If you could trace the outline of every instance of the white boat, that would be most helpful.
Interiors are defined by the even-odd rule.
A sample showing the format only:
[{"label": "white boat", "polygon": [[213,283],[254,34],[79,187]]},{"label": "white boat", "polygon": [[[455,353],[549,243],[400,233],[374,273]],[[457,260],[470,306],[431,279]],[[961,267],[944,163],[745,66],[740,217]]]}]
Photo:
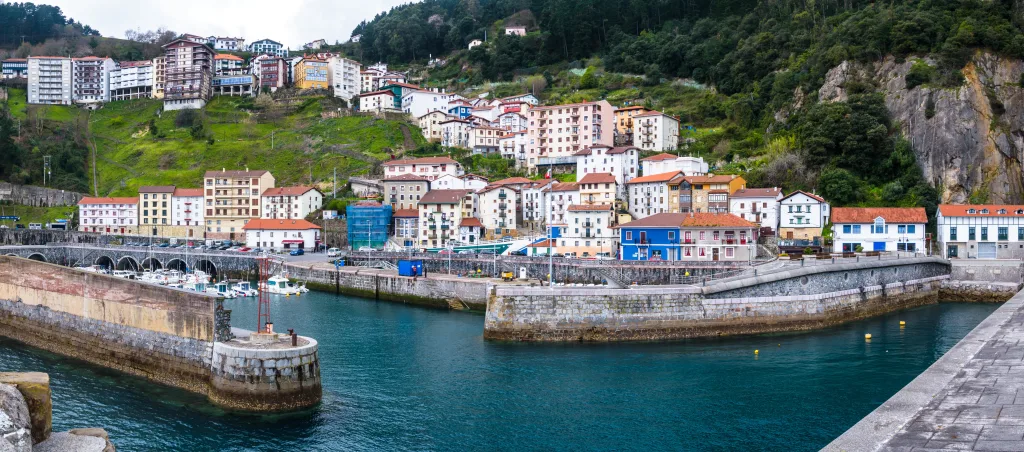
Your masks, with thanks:
[{"label": "white boat", "polygon": [[101,267],[97,265],[91,265],[89,266],[82,266],[74,267],[78,270],[95,273],[105,273],[105,270]]},{"label": "white boat", "polygon": [[232,285],[231,288],[240,297],[254,297],[258,296],[258,290],[251,286],[250,282],[246,281],[239,281]]},{"label": "white boat", "polygon": [[113,276],[132,280],[136,280],[138,277],[136,273],[132,271],[126,270],[116,270],[113,272]]},{"label": "white boat", "polygon": [[306,287],[304,282],[295,283],[290,281],[286,284],[288,288],[293,290],[297,293],[308,293],[310,289],[306,288]]},{"label": "white boat", "polygon": [[182,288],[187,290],[191,290],[191,291],[203,293],[207,292],[207,283],[203,282],[195,281],[191,281],[193,282],[188,282],[184,283]]},{"label": "white boat", "polygon": [[216,296],[225,298],[227,299],[234,298],[238,295],[228,286],[228,283],[223,281],[208,286],[206,290],[207,293],[212,294]]},{"label": "white boat", "polygon": [[291,295],[300,293],[297,287],[286,278],[279,275],[271,276],[267,281],[267,291],[272,294]]}]

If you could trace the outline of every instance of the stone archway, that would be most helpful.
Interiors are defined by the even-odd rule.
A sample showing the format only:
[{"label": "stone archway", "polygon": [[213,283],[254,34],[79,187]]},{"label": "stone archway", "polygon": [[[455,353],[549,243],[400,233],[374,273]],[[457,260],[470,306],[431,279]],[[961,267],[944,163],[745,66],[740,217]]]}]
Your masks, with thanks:
[{"label": "stone archway", "polygon": [[102,268],[108,270],[113,270],[115,266],[114,260],[108,256],[100,256],[95,260],[94,265],[100,266]]},{"label": "stone archway", "polygon": [[159,270],[164,268],[161,262],[155,258],[151,257],[144,259],[140,267],[145,270]]},{"label": "stone archway", "polygon": [[127,270],[136,272],[140,271],[141,267],[137,260],[130,256],[122,256],[117,262],[116,266],[116,270]]},{"label": "stone archway", "polygon": [[29,259],[38,261],[43,262],[47,262],[45,256],[40,253],[31,253],[27,258]]},{"label": "stone archway", "polygon": [[196,261],[193,265],[194,270],[202,271],[208,274],[212,278],[217,278],[217,269],[214,263],[210,261],[205,259],[201,259]]},{"label": "stone archway", "polygon": [[187,272],[188,268],[186,262],[181,259],[177,258],[172,258],[174,259],[169,260],[166,265],[166,269],[171,270],[177,270],[183,272]]}]

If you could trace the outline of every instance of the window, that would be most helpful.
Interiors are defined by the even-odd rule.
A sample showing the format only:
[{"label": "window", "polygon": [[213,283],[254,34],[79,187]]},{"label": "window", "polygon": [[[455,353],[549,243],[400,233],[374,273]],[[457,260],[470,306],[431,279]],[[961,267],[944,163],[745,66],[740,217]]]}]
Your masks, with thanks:
[{"label": "window", "polygon": [[981,230],[981,241],[987,241],[988,239],[988,228],[986,227],[982,227]]},{"label": "window", "polygon": [[1008,239],[1008,227],[999,227],[997,231],[997,235],[998,241],[1007,241]]},{"label": "window", "polygon": [[727,258],[731,258],[734,257],[734,248],[728,247],[726,248],[725,249],[725,255]]},{"label": "window", "polygon": [[907,225],[907,233],[910,234],[915,234],[916,229],[916,225]]},{"label": "window", "polygon": [[855,234],[860,234],[861,232],[861,225],[853,225],[852,227],[854,235]]},{"label": "window", "polygon": [[843,230],[842,228],[843,233],[848,234],[850,234],[852,230],[852,226],[850,225],[843,225]]},{"label": "window", "polygon": [[[957,227],[950,227],[949,231],[949,236],[951,241],[953,241],[957,240]],[[1024,239],[1024,228],[1019,228],[1019,239]]]},{"label": "window", "polygon": [[668,239],[670,240],[674,240],[676,235],[675,231],[668,231]]},{"label": "window", "polygon": [[900,234],[901,235],[906,234],[906,226],[904,225],[898,225],[898,234]]},{"label": "window", "polygon": [[632,240],[632,231],[626,231],[625,234],[625,240]]}]

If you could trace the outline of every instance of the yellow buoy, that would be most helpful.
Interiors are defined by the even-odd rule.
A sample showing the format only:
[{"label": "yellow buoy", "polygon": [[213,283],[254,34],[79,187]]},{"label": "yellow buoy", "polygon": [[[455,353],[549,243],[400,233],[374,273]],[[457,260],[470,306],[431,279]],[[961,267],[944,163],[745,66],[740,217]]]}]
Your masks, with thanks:
[{"label": "yellow buoy", "polygon": [[759,354],[759,350],[755,350],[754,353],[755,355]]},{"label": "yellow buoy", "polygon": [[866,340],[870,340],[872,337],[872,335],[870,334],[865,334],[865,338]]},{"label": "yellow buoy", "polygon": [[900,326],[905,326],[906,324],[906,322],[904,321],[900,321]]},{"label": "yellow buoy", "polygon": [[286,297],[290,297],[290,294],[286,294]]}]

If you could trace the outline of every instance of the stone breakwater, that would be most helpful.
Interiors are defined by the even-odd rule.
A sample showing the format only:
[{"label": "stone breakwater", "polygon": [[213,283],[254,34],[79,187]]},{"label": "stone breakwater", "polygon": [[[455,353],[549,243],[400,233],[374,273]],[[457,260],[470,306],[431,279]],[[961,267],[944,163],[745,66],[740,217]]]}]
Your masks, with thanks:
[{"label": "stone breakwater", "polygon": [[942,282],[948,279],[949,265],[945,260],[930,258],[885,260],[802,268],[717,283],[706,287],[686,286],[641,287],[618,290],[579,288],[498,287],[488,305],[485,317],[485,338],[495,340],[534,341],[594,341],[669,340],[698,337],[813,329],[909,307],[936,302]]},{"label": "stone breakwater", "polygon": [[[293,372],[245,373],[254,383],[246,393],[217,384],[225,376],[223,362],[215,361],[217,345],[234,340],[230,328],[230,311],[223,309],[223,300],[209,295],[151,285],[9,256],[0,256],[0,334],[35,347],[146,378],[153,381],[205,395],[214,402],[230,409],[253,411],[280,411],[312,406],[319,402],[320,395],[318,362],[315,387],[309,387],[305,372],[302,377]],[[284,346],[274,354],[308,359],[308,349]],[[303,389],[300,393],[292,391],[294,378]],[[273,367],[283,371],[285,360]],[[308,366],[307,361],[293,367]],[[255,384],[258,376],[264,384]]]},{"label": "stone breakwater", "polygon": [[219,342],[214,345],[211,385],[213,389],[211,399],[223,405],[236,405],[244,403],[250,411],[259,411],[303,408],[317,404],[322,394],[317,341],[307,337],[297,337],[297,346],[290,346],[290,338],[281,339],[269,344],[254,344],[247,340],[251,332],[235,329],[236,338],[227,342]]},{"label": "stone breakwater", "polygon": [[98,428],[73,429],[67,432],[51,433],[52,407],[49,377],[46,373],[0,373],[0,452],[114,452],[115,448],[105,430]]}]

